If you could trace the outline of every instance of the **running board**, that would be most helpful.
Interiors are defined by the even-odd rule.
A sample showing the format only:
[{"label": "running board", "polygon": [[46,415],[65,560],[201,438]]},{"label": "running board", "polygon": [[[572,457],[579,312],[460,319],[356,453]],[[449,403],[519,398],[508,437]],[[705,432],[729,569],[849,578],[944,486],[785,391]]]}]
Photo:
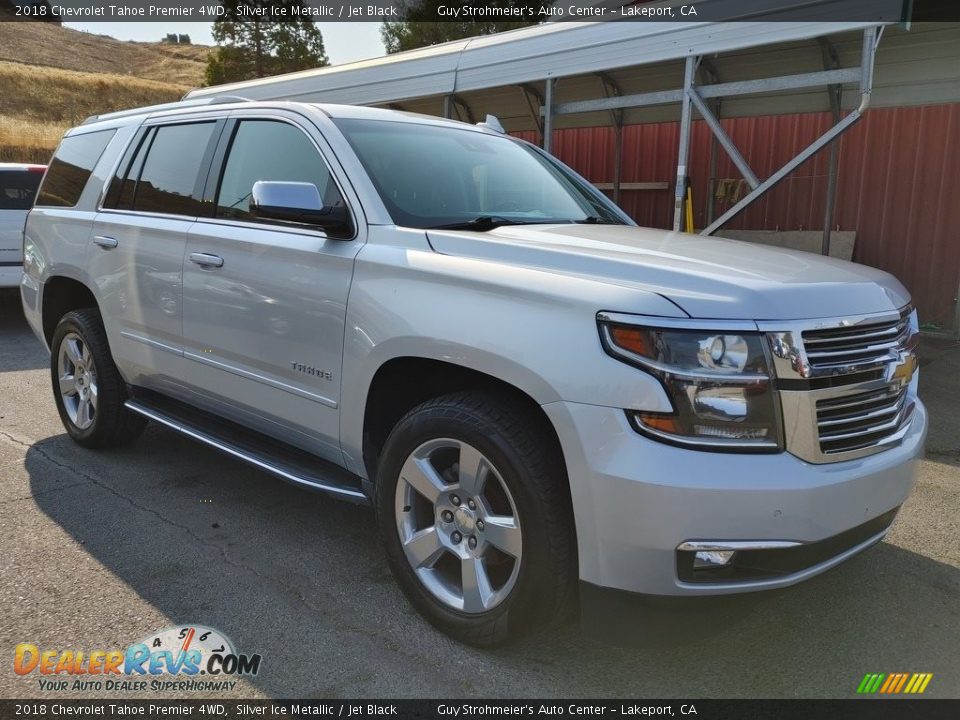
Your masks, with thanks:
[{"label": "running board", "polygon": [[369,499],[361,488],[361,478],[330,462],[287,444],[262,435],[240,425],[159,394],[137,388],[133,392],[133,397],[125,402],[125,407],[131,411],[280,477],[293,484],[332,495],[359,504],[369,504]]}]

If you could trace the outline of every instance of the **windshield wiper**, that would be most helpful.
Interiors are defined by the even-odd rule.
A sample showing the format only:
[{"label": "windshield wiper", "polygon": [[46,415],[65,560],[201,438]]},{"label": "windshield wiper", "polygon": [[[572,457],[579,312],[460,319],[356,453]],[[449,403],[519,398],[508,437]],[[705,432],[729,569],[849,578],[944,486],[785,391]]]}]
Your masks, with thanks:
[{"label": "windshield wiper", "polygon": [[596,216],[589,216],[580,220],[572,221],[576,224],[621,224],[614,221]]},{"label": "windshield wiper", "polygon": [[429,230],[468,230],[485,231],[494,229],[498,227],[511,225],[539,224],[543,221],[528,221],[518,220],[497,216],[486,215],[476,217],[469,220],[460,222],[433,226],[425,228]]}]

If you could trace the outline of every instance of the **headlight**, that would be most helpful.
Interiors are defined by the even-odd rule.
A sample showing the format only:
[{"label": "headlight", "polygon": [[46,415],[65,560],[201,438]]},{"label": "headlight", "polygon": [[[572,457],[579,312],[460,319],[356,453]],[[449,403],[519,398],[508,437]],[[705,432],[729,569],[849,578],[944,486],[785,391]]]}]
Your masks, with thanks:
[{"label": "headlight", "polygon": [[652,374],[661,381],[674,408],[672,413],[629,412],[636,429],[655,438],[687,446],[714,449],[772,451],[780,449],[779,421],[762,334],[757,332],[695,330],[643,327],[623,324],[607,319],[600,319],[600,333],[604,347],[610,355]]}]

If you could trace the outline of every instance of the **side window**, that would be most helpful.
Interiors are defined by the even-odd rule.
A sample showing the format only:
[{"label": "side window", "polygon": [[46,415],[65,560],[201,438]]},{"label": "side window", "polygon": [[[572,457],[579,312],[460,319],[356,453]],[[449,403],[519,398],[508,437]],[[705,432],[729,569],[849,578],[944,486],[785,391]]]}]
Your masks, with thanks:
[{"label": "side window", "polygon": [[64,137],[51,162],[37,197],[36,206],[73,207],[79,202],[82,192],[106,146],[115,134],[114,129]]},{"label": "side window", "polygon": [[233,137],[219,187],[216,213],[217,217],[250,220],[254,219],[248,209],[254,183],[263,180],[309,182],[315,184],[326,206],[343,205],[343,200],[326,164],[313,143],[303,131],[288,123],[268,120],[246,120],[239,122]]},{"label": "side window", "polygon": [[142,170],[143,162],[156,128],[151,128],[147,132],[139,133],[132,142],[135,146],[127,149],[114,177],[111,182],[103,202],[105,208],[128,210],[133,210],[133,201],[136,184]]},{"label": "side window", "polygon": [[[137,211],[192,216],[201,214],[202,205],[195,190],[201,169],[215,126],[213,122],[159,126],[153,131],[133,194],[132,209]],[[134,158],[128,178],[138,169],[138,158]]]}]

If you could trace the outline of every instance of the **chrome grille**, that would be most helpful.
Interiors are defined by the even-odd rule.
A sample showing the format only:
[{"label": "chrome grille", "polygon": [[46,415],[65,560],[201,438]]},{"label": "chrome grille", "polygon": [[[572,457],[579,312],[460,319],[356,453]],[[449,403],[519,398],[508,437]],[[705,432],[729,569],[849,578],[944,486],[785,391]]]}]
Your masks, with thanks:
[{"label": "chrome grille", "polygon": [[871,365],[884,364],[901,349],[905,347],[910,333],[909,314],[901,314],[899,318],[876,323],[802,331],[802,339],[808,364],[815,374],[822,373],[846,372],[864,369]]},{"label": "chrome grille", "polygon": [[915,352],[919,336],[915,315],[909,306],[897,311],[873,315],[778,324],[771,321],[758,323],[758,328],[767,333],[778,383],[787,449],[795,455],[813,463],[829,463],[860,458],[896,445],[908,434],[917,400],[911,384],[916,366]]},{"label": "chrome grille", "polygon": [[907,388],[896,385],[889,385],[880,389],[820,400],[816,404],[817,426],[821,452],[828,455],[853,451],[874,446],[898,430],[906,420],[912,407],[907,404]]}]

